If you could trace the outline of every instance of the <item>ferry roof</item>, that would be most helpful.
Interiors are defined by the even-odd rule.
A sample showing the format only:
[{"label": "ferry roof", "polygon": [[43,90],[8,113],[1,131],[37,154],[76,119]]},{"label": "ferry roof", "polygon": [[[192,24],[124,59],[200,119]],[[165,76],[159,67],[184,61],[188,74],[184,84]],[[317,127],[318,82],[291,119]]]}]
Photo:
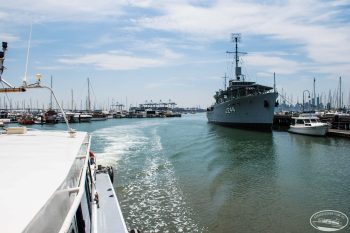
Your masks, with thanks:
[{"label": "ferry roof", "polygon": [[1,167],[0,172],[1,182],[0,203],[1,209],[0,220],[0,228],[2,232],[22,232],[55,191],[59,187],[66,177],[74,161],[87,134],[86,132],[77,132],[75,138],[70,138],[67,132],[59,131],[47,131],[31,130],[24,134],[18,134],[12,135],[0,134],[0,146],[1,150],[0,157]]}]

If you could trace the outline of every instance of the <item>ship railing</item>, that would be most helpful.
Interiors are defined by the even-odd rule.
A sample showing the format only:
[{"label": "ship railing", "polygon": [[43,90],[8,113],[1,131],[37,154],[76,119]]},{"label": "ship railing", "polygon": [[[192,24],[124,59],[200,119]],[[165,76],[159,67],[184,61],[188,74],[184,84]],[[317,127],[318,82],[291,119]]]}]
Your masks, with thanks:
[{"label": "ship railing", "polygon": [[70,169],[66,178],[45,204],[35,216],[31,222],[27,226],[24,230],[24,232],[68,232],[75,215],[80,204],[85,190],[85,183],[87,172],[89,158],[90,144],[91,140],[90,135],[87,135],[77,154],[73,164]]},{"label": "ship railing", "polygon": [[77,159],[84,160],[84,165],[79,176],[79,186],[75,187],[72,191],[77,193],[72,204],[59,232],[64,233],[68,232],[69,229],[74,218],[78,208],[81,202],[83,195],[85,191],[85,182],[87,173],[87,169],[89,165],[89,154],[90,148],[91,138],[88,134],[86,139],[85,137],[85,139],[83,145],[82,145],[78,154]]}]

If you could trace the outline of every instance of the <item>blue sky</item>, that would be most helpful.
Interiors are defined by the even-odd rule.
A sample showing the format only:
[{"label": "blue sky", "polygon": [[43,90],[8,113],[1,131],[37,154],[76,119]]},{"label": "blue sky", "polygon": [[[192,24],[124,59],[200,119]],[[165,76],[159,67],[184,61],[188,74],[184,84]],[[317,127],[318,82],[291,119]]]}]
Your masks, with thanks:
[{"label": "blue sky", "polygon": [[[277,88],[293,102],[302,101],[303,90],[312,90],[313,78],[316,77],[316,92],[326,100],[329,94],[335,95],[339,87],[338,80],[341,75],[344,103],[349,105],[350,67],[350,1],[231,1],[227,0],[209,1],[185,0],[170,1],[130,0],[106,1],[80,0],[42,0],[30,1],[24,0],[2,1],[0,11],[0,39],[9,43],[3,78],[15,85],[19,85],[24,76],[27,47],[31,21],[33,25],[32,38],[28,71],[28,81],[33,83],[36,72],[43,74],[43,83],[48,84],[52,74],[54,81],[54,89],[58,97],[65,107],[70,103],[71,88],[74,92],[74,102],[77,107],[85,103],[87,91],[87,78],[89,77],[93,86],[93,100],[96,107],[102,107],[113,101],[135,105],[146,101],[175,101],[180,106],[209,106],[213,101],[213,95],[216,90],[223,87],[223,77],[225,73],[232,77],[232,58],[226,54],[226,50],[234,50],[229,34],[238,32],[242,34],[241,50],[249,53],[242,58],[243,71],[247,80],[254,81],[267,85],[273,86],[273,72],[276,72]],[[8,95],[15,102],[21,102],[24,97],[28,105],[30,99],[33,105],[47,103],[49,98],[47,91],[31,92],[24,95]]]}]

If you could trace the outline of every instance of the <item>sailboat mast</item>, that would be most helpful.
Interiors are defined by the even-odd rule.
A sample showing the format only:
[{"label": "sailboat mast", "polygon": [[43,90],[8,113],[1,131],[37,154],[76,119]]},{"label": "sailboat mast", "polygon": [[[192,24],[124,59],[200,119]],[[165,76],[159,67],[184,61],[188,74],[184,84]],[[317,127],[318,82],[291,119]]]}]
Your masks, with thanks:
[{"label": "sailboat mast", "polygon": [[341,75],[339,78],[339,88],[340,86],[339,90],[340,88],[339,95],[339,109],[343,108],[342,107],[342,97],[341,82]]},{"label": "sailboat mast", "polygon": [[72,112],[74,107],[73,106],[73,89],[71,89],[71,108]]},{"label": "sailboat mast", "polygon": [[89,78],[87,78],[88,86],[88,111],[91,111],[91,107],[90,94],[90,83]]},{"label": "sailboat mast", "polygon": [[[51,110],[53,106],[52,105],[52,91],[50,94],[50,108]],[[50,84],[50,88],[52,89],[53,83],[53,78],[51,74]]]},{"label": "sailboat mast", "polygon": [[312,101],[314,109],[315,109],[316,105],[316,100],[315,85],[315,79],[314,77],[313,84],[313,101]]}]

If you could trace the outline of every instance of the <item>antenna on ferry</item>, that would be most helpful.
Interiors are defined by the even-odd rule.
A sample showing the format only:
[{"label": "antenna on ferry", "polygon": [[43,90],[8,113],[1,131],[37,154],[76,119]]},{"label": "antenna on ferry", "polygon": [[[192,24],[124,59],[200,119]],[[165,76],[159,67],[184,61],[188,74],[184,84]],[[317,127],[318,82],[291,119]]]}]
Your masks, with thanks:
[{"label": "antenna on ferry", "polygon": [[[5,85],[9,88],[14,88],[14,86],[9,83],[2,78],[3,70],[7,68],[3,65],[5,59],[5,55],[7,50],[8,45],[7,42],[2,42],[2,51],[0,51],[0,83],[6,84]],[[6,92],[6,90],[3,91]],[[2,88],[5,89],[7,88]],[[1,92],[1,88],[0,90]]]},{"label": "antenna on ferry", "polygon": [[0,81],[2,80],[1,77],[3,72],[5,68],[3,65],[3,63],[5,59],[5,53],[7,49],[7,42],[2,42],[2,51],[0,51]]},{"label": "antenna on ferry", "polygon": [[26,87],[27,85],[27,72],[28,68],[29,56],[31,41],[32,29],[32,22],[31,24],[29,38],[28,42],[27,55],[26,59],[25,72],[23,82],[23,86]]}]

